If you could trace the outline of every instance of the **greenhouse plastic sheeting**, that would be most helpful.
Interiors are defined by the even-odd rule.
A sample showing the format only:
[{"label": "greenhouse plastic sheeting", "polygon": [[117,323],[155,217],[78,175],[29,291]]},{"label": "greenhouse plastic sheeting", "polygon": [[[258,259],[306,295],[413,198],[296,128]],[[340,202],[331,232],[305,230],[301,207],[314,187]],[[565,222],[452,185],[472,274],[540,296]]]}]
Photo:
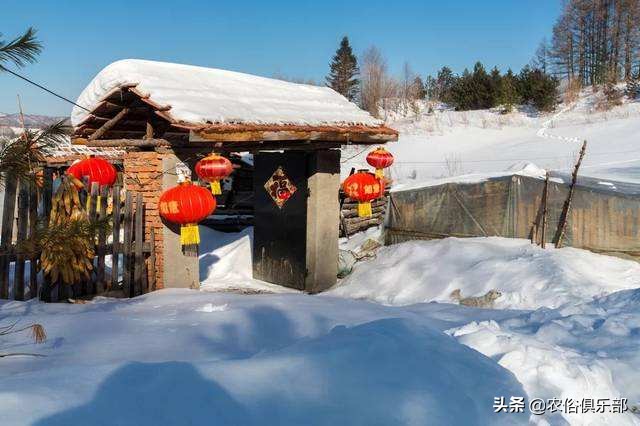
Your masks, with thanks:
[{"label": "greenhouse plastic sheeting", "polygon": [[[541,222],[542,210],[541,202],[544,185],[544,180],[527,176],[513,175],[489,179],[475,183],[451,183],[395,192],[391,192],[386,238],[387,245],[409,240],[439,238],[450,236],[461,237],[496,236],[516,238],[530,238],[535,221]],[[623,254],[634,256],[640,255],[639,215],[640,201],[640,185],[614,182],[602,182],[596,179],[580,178],[575,188],[562,245],[588,249],[593,251]],[[555,175],[550,179],[548,191],[546,241],[552,243],[569,187],[566,183],[570,178],[565,175]]]}]

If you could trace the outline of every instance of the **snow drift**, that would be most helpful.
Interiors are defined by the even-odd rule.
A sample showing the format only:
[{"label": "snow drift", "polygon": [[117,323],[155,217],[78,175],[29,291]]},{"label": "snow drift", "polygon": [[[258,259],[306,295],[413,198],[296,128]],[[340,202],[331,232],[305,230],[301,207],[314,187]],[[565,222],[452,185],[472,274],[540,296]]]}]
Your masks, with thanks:
[{"label": "snow drift", "polygon": [[36,347],[15,335],[3,341],[4,345],[18,351],[39,351],[49,358],[10,358],[3,360],[3,379],[0,383],[0,409],[6,425],[73,425],[246,424],[316,425],[335,424],[526,424],[528,415],[493,415],[492,403],[494,395],[526,395],[511,373],[483,355],[463,345],[433,326],[426,315],[416,316],[364,302],[299,295],[270,295],[252,296],[179,290],[164,290],[125,301],[102,299],[87,305],[49,305],[33,302],[0,302],[0,311],[11,322],[26,315],[46,325],[49,338],[44,347]]},{"label": "snow drift", "polygon": [[385,247],[379,250],[375,259],[357,264],[353,273],[326,294],[336,296],[366,299],[389,305],[405,305],[430,301],[451,302],[451,292],[459,288],[464,296],[481,296],[494,289],[502,293],[493,306],[498,308],[533,309],[541,307],[554,308],[589,301],[596,297],[620,290],[638,287],[640,282],[640,265],[636,262],[600,255],[583,250],[570,248],[555,249],[550,247],[544,250],[525,240],[490,237],[461,239],[456,238],[428,241],[412,241]]}]

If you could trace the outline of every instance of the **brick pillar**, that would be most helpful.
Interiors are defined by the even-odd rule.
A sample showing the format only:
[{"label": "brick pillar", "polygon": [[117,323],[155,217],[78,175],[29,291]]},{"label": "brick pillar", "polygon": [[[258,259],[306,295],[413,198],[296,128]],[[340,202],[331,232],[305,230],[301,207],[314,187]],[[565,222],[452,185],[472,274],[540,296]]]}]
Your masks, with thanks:
[{"label": "brick pillar", "polygon": [[162,190],[163,171],[162,162],[162,154],[155,152],[127,152],[124,157],[124,181],[125,189],[134,193],[142,193],[145,206],[145,241],[149,241],[151,228],[154,228],[155,238],[156,274],[156,289],[164,288],[163,275],[164,258],[163,253],[163,224],[160,218],[158,208],[158,200]]}]

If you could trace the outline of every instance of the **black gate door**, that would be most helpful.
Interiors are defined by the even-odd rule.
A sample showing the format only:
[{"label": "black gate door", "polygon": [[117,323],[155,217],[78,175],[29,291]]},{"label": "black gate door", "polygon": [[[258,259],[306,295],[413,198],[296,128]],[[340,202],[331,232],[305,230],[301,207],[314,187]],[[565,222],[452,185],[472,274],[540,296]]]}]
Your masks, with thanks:
[{"label": "black gate door", "polygon": [[298,289],[304,289],[306,270],[307,185],[307,154],[298,151],[256,153],[254,157],[254,234],[253,257],[253,276],[258,279]]}]

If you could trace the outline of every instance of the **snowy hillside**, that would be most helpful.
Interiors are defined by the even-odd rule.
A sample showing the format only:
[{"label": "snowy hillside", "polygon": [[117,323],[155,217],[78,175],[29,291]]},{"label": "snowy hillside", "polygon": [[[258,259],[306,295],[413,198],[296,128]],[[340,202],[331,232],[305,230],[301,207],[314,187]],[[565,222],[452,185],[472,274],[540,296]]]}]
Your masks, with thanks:
[{"label": "snowy hillside", "polygon": [[[629,102],[605,112],[598,112],[595,106],[601,94],[586,88],[575,102],[560,105],[554,114],[540,114],[526,107],[505,115],[493,110],[458,112],[436,108],[432,114],[423,109],[420,114],[401,117],[390,115],[388,124],[401,132],[399,141],[388,146],[397,159],[390,172],[396,183],[417,184],[439,178],[475,173],[491,173],[508,170],[527,162],[533,163],[544,169],[567,171],[573,166],[583,139],[588,140],[588,148],[582,168],[582,174],[605,179],[640,182],[640,149],[637,145],[637,135],[640,131],[640,101]],[[367,151],[353,147],[343,153],[343,173],[348,173],[351,167],[366,167],[365,158]]]}]

